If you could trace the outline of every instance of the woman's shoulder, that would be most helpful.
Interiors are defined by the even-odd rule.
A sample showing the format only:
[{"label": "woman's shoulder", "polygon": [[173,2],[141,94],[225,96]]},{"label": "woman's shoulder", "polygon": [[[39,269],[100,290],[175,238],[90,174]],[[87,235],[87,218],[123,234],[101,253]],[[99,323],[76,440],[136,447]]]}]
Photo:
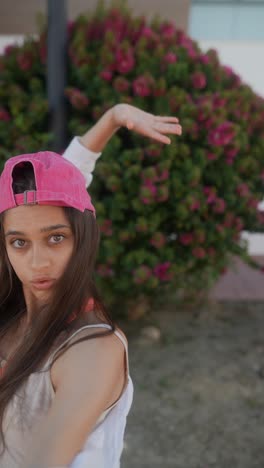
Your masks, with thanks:
[{"label": "woman's shoulder", "polygon": [[[86,344],[93,339],[82,340],[79,344],[86,343],[84,346],[78,346],[80,339],[96,334],[105,334],[105,331],[110,329],[109,325],[104,327],[105,323],[98,323],[94,324],[91,324],[80,327],[76,330],[71,332],[67,338],[65,338],[59,347],[59,350],[62,346],[63,353],[58,356],[54,362],[51,368],[51,379],[53,383],[54,388],[56,388],[61,375],[68,366],[71,359],[71,353],[68,352],[68,349],[75,348],[74,352],[78,357],[78,353],[82,355],[84,349],[88,350],[87,351],[87,357],[89,352],[89,345]],[[114,348],[119,347],[120,353],[124,353],[124,341],[127,348],[128,342],[127,338],[123,330],[119,326],[115,325],[115,330],[118,333],[113,333],[110,335],[106,335],[108,342],[110,342],[109,346]],[[121,344],[122,339],[117,335],[120,334],[124,340]],[[100,345],[100,342],[96,342],[95,346]],[[101,349],[101,345],[97,350]]]},{"label": "woman's shoulder", "polygon": [[[97,314],[95,311],[91,310],[82,323],[80,322],[75,326],[73,330],[68,332],[68,336],[69,342],[75,341],[75,336],[77,340],[78,338],[88,335],[87,336],[99,333],[105,334],[106,330],[112,328],[112,324],[107,323],[104,316],[100,315],[100,313]],[[120,333],[125,340],[127,345],[127,338],[123,330],[119,326],[116,322],[113,322],[114,330],[118,332],[117,335]]]},{"label": "woman's shoulder", "polygon": [[127,345],[128,341],[126,336],[124,332],[120,327],[115,324],[114,329],[114,331],[110,334],[106,334],[105,332],[109,330],[113,327],[109,324],[105,322],[100,322],[102,323],[97,323],[87,324],[79,327],[71,332],[66,340],[70,344],[78,340],[83,337],[92,335],[100,333],[107,335],[107,336],[116,335],[115,332],[117,332],[117,336],[119,333],[124,339]]}]

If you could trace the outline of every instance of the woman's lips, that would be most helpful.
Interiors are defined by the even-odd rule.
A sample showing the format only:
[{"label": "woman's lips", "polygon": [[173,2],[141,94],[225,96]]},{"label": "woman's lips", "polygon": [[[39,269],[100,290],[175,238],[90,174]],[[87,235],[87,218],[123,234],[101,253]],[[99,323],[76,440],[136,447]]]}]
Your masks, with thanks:
[{"label": "woman's lips", "polygon": [[54,284],[54,280],[43,280],[45,281],[33,282],[32,283],[32,284],[35,289],[42,290],[49,289]]}]

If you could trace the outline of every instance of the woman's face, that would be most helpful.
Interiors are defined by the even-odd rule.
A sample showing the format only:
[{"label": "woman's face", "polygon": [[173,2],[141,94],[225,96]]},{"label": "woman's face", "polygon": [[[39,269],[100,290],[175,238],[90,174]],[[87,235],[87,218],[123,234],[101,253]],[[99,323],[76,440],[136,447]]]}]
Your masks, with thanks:
[{"label": "woman's face", "polygon": [[[41,304],[41,300],[49,299],[48,298],[57,281],[63,273],[72,254],[74,246],[74,236],[69,222],[62,207],[43,205],[24,206],[22,205],[6,211],[4,218],[4,229],[6,250],[10,262],[15,272],[22,284],[28,311],[32,303]],[[43,290],[43,285],[33,283],[43,277],[49,278],[53,280],[50,285],[46,283],[47,288]]]}]

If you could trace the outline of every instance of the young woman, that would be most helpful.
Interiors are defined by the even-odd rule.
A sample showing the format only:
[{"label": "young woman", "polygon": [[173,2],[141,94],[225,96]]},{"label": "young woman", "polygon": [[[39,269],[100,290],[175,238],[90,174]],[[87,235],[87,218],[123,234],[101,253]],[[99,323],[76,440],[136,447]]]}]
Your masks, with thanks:
[{"label": "young woman", "polygon": [[74,139],[62,157],[53,152],[42,152],[11,157],[6,163],[0,178],[0,349],[2,372],[0,383],[0,468],[49,468],[53,467],[90,468],[118,468],[122,451],[126,419],[132,403],[133,385],[129,373],[127,339],[108,314],[106,309],[93,281],[93,272],[99,240],[94,207],[86,188],[91,181],[94,164],[109,139],[122,126],[164,143],[170,143],[166,133],[181,134],[181,128],[176,117],[158,117],[144,112],[132,106],[121,104],[109,110],[83,137]]}]

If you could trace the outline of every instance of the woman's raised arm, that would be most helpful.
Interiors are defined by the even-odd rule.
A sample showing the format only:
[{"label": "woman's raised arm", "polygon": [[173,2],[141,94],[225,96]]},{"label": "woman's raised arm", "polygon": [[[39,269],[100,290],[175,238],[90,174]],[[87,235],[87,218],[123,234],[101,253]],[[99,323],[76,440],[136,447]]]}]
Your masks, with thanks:
[{"label": "woman's raised arm", "polygon": [[101,152],[114,133],[121,127],[125,127],[129,130],[132,130],[142,135],[166,144],[170,144],[170,140],[165,134],[181,134],[181,128],[177,117],[157,116],[153,115],[131,105],[125,104],[118,104],[107,111],[93,127],[80,138],[80,142],[86,147],[95,152]]},{"label": "woman's raised arm", "polygon": [[94,168],[96,160],[100,157],[101,153],[108,142],[111,138],[121,127],[125,127],[129,130],[137,132],[137,133],[165,144],[170,144],[170,140],[167,134],[181,135],[182,128],[177,117],[167,116],[157,116],[147,112],[128,104],[118,104],[106,112],[93,127],[92,127],[82,136],[73,139],[63,155],[67,159],[77,166],[85,176],[87,188],[92,180],[92,172]]}]

